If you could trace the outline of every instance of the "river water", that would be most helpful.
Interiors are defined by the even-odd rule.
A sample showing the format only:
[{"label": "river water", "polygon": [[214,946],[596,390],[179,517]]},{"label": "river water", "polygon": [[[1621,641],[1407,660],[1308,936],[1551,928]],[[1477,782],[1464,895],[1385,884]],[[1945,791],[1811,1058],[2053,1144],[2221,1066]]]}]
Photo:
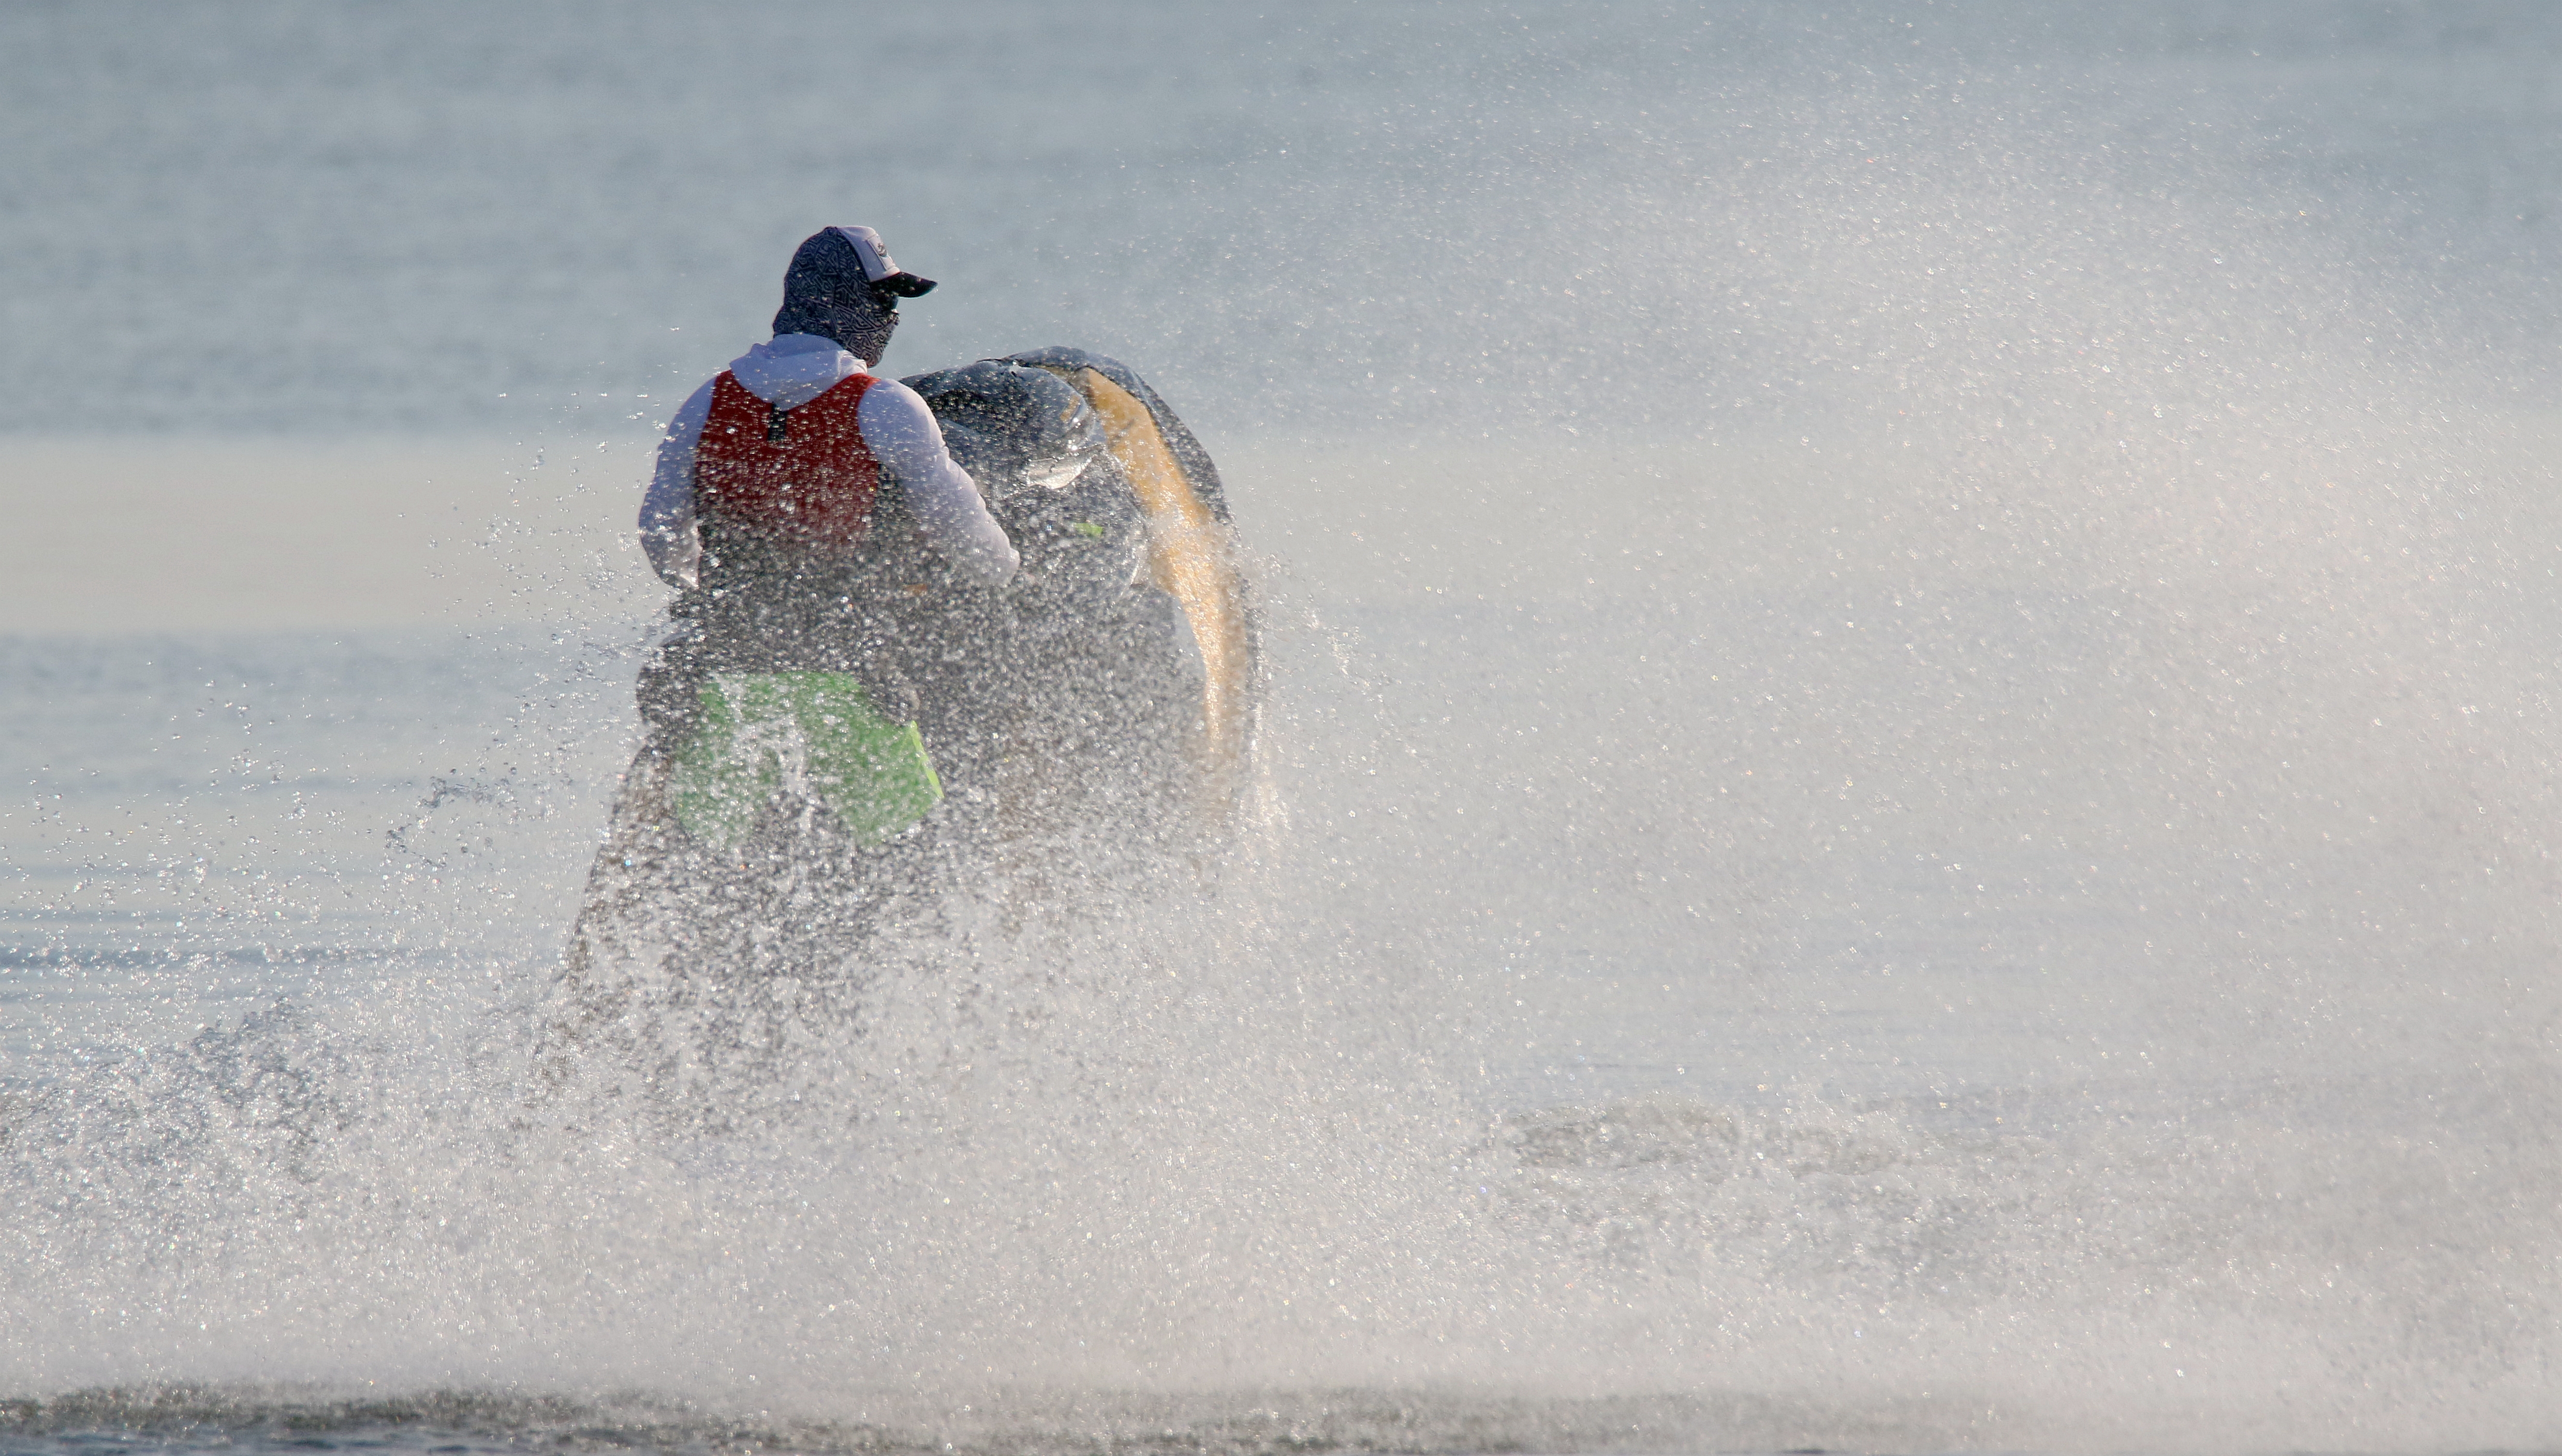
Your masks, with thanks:
[{"label": "river water", "polygon": [[[15,8],[4,16],[11,497],[32,529],[0,643],[0,1447],[937,1450],[2467,1450],[2562,1446],[2562,994],[2555,991],[2558,575],[2553,199],[2562,185],[2562,14],[2531,5],[1560,6],[902,11],[433,5]],[[947,941],[886,967],[685,1130],[533,1095],[525,1058],[625,758],[654,591],[619,529],[666,406],[755,336],[790,244],[824,221],[869,221],[943,290],[909,307],[893,370],[1068,341],[1139,366],[1219,456],[1261,589],[1273,666],[1263,814],[1219,872],[1054,905],[995,883],[959,896]]]}]

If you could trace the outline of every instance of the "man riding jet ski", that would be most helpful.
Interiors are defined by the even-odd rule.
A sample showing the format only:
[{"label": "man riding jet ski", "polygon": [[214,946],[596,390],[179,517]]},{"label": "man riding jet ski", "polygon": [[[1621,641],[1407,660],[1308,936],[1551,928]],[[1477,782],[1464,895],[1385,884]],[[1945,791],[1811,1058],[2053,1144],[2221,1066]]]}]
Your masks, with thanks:
[{"label": "man riding jet ski", "polygon": [[[795,853],[912,839],[920,822],[936,833],[1102,826],[1143,837],[1179,819],[1222,819],[1241,788],[1256,667],[1247,605],[1228,550],[1225,504],[1209,457],[1143,380],[1113,360],[1056,347],[895,381],[870,373],[899,322],[898,304],[936,285],[896,267],[873,229],[840,226],[804,241],[790,265],[774,333],[688,397],[671,422],[639,519],[652,568],[679,592],[669,608],[677,629],[642,671],[639,692],[646,733],[617,820],[659,851],[732,861],[789,838]],[[608,852],[598,876],[623,879],[639,858]]]},{"label": "man riding jet ski", "polygon": [[645,729],[593,868],[544,1033],[547,1083],[591,1061],[638,1070],[663,1101],[720,1058],[774,1041],[807,999],[858,995],[865,961],[903,946],[931,954],[943,889],[1073,904],[1077,885],[1120,895],[1161,866],[1189,864],[1231,823],[1246,792],[1259,674],[1250,604],[1234,559],[1222,486],[1205,451],[1145,382],[1120,363],[1070,348],[1042,349],[894,381],[871,374],[898,321],[898,304],[936,286],[895,267],[876,232],[849,226],[813,235],[793,257],[774,333],[689,397],[670,423],[639,522],[649,562],[672,587],[674,632],[642,670],[638,692]]}]

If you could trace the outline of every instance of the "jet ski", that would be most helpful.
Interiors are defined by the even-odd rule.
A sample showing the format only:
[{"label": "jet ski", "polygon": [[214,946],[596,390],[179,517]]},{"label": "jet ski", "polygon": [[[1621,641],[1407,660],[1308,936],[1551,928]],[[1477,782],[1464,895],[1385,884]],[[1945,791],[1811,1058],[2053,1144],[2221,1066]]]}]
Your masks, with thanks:
[{"label": "jet ski", "polygon": [[1050,347],[908,377],[1023,559],[1017,579],[1000,588],[977,587],[918,551],[883,640],[859,669],[755,664],[684,680],[680,733],[651,735],[627,771],[571,936],[545,1036],[547,1076],[560,1077],[582,1049],[630,1039],[635,1010],[684,1001],[745,1007],[734,987],[747,983],[849,985],[886,941],[928,950],[953,892],[1000,900],[1129,883],[1213,859],[1247,808],[1263,679],[1254,609],[1218,470],[1196,438],[1135,370],[1078,348]]}]

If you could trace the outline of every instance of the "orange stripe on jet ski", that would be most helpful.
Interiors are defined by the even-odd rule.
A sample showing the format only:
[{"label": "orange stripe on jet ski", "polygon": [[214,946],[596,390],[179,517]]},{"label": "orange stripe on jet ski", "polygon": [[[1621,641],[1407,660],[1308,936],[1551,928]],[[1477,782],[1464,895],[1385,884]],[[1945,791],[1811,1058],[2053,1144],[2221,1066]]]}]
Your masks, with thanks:
[{"label": "orange stripe on jet ski", "polygon": [[1166,443],[1146,405],[1099,371],[1080,368],[1072,378],[1103,420],[1109,449],[1131,483],[1148,521],[1152,578],[1181,603],[1193,631],[1207,674],[1203,708],[1212,768],[1229,773],[1241,771],[1247,725],[1250,660],[1243,594],[1231,557],[1227,531],[1207,507]]}]

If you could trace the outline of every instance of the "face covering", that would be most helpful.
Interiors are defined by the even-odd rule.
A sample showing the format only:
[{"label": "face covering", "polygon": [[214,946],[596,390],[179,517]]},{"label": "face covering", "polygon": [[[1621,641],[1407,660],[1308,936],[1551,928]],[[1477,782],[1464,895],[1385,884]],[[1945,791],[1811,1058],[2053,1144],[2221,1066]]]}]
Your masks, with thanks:
[{"label": "face covering", "polygon": [[893,304],[864,298],[852,300],[823,300],[805,304],[797,310],[789,305],[775,316],[774,333],[807,333],[827,337],[872,367],[879,364],[900,318]]},{"label": "face covering", "polygon": [[899,319],[895,296],[874,285],[867,277],[851,243],[833,229],[813,236],[799,248],[787,273],[783,304],[773,320],[774,333],[809,333],[828,338],[872,367],[879,364]]}]

